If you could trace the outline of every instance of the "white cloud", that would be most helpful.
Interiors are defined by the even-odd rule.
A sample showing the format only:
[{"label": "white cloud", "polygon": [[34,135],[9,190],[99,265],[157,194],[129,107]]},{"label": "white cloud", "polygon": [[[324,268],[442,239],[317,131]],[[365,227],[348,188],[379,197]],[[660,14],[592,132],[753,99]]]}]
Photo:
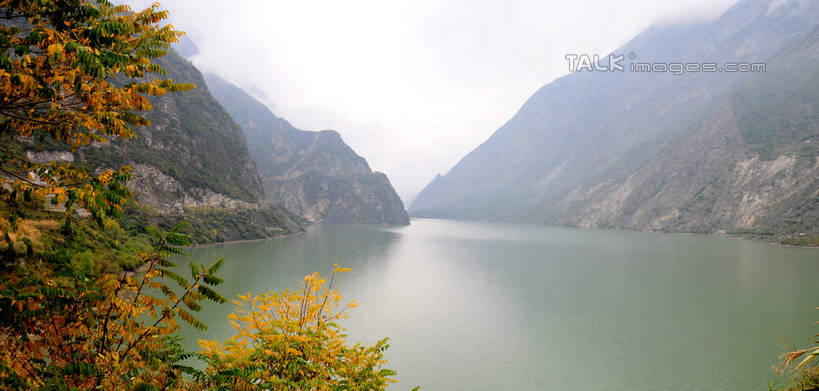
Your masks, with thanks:
[{"label": "white cloud", "polygon": [[[713,18],[737,0],[658,1],[654,0],[593,0],[582,2],[530,0],[320,0],[260,1],[166,0],[161,5],[170,10],[175,27],[188,32],[201,51],[192,61],[203,70],[215,72],[246,89],[257,88],[265,93],[264,102],[277,114],[303,130],[334,129],[377,170],[385,172],[403,198],[415,194],[438,173],[443,173],[509,119],[536,89],[567,72],[565,53],[608,53],[654,22]],[[134,5],[143,6],[149,2],[141,0]]]}]

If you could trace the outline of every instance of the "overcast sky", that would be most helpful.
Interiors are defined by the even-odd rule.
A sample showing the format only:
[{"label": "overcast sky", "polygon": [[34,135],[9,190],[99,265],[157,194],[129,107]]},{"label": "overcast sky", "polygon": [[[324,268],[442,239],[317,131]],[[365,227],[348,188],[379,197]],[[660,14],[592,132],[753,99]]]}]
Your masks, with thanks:
[{"label": "overcast sky", "polygon": [[[233,0],[163,0],[161,6],[171,11],[173,25],[186,32],[201,50],[192,60],[202,71],[217,73],[262,100],[276,114],[303,130],[333,129],[339,131],[346,142],[369,162],[374,170],[385,172],[403,199],[414,197],[437,173],[444,173],[509,119],[537,88],[568,72],[565,53],[607,54],[652,24],[715,18],[737,0],[604,0],[576,1],[516,0]],[[150,1],[136,0],[134,6],[146,6]]]}]

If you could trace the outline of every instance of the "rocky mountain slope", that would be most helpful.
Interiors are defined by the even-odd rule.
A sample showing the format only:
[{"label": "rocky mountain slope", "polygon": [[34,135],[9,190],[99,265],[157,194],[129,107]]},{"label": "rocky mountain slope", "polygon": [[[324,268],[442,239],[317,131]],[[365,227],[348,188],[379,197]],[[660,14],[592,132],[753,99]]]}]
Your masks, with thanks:
[{"label": "rocky mountain slope", "polygon": [[227,207],[258,202],[262,195],[261,183],[240,128],[216,100],[212,97],[200,72],[186,60],[172,51],[158,61],[175,82],[193,83],[198,87],[190,91],[169,94],[151,99],[153,109],[145,115],[152,122],[151,126],[135,128],[137,137],[129,140],[117,139],[110,143],[79,150],[79,158],[96,166],[115,166],[128,164],[133,167],[134,179],[131,185],[139,200],[161,211],[179,211],[191,206],[212,206]]},{"label": "rocky mountain slope", "polygon": [[241,127],[244,132],[251,155],[255,161],[262,179],[265,197],[282,205],[292,212],[312,222],[341,223],[408,224],[408,216],[400,199],[384,174],[372,171],[364,158],[358,155],[345,143],[337,132],[329,130],[315,132],[296,129],[283,119],[277,117],[264,105],[240,89],[215,75],[206,75],[207,83],[212,92]]},{"label": "rocky mountain slope", "polygon": [[633,229],[702,232],[749,230],[787,232],[817,229],[817,145],[818,137],[816,67],[816,26],[819,21],[819,4],[801,1],[742,0],[714,22],[651,28],[613,53],[637,55],[634,62],[766,62],[767,73],[701,73],[577,72],[559,79],[536,92],[513,118],[448,172],[431,182],[411,205],[410,212],[418,216],[457,217],[522,221],[589,227],[621,227]]},{"label": "rocky mountain slope", "polygon": [[[241,129],[209,91],[202,75],[192,64],[171,50],[166,56],[155,61],[168,71],[167,76],[180,83],[195,83],[197,89],[150,98],[154,109],[145,115],[153,123],[149,126],[135,128],[136,137],[132,139],[115,139],[111,142],[84,147],[74,153],[57,145],[46,144],[44,149],[31,148],[28,152],[29,158],[42,161],[60,159],[89,165],[95,169],[130,165],[134,176],[129,185],[141,207],[151,209],[138,214],[154,223],[172,224],[188,217],[197,222],[197,215],[218,215],[223,227],[209,226],[205,235],[198,235],[198,240],[211,241],[250,239],[293,232],[302,229],[295,216],[273,204],[258,204],[262,199],[263,190],[258,172],[249,152]],[[191,229],[204,231],[202,223]],[[239,216],[247,217],[239,221]]]},{"label": "rocky mountain slope", "polygon": [[770,230],[776,232],[811,231],[819,224],[819,84],[819,75],[816,71],[805,72],[805,64],[819,64],[819,26],[801,38],[769,64],[770,70],[743,83],[728,97],[716,104],[703,120],[683,136],[666,145],[656,156],[635,170],[601,184],[579,187],[561,201],[568,212],[557,219],[561,223],[583,226],[618,226],[680,231],[709,232],[717,230]]}]

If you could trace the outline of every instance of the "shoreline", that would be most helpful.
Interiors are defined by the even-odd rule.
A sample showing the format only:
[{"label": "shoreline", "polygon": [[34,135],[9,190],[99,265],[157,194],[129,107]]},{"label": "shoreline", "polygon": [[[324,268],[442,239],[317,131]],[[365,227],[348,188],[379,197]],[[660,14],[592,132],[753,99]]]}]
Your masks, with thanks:
[{"label": "shoreline", "polygon": [[217,242],[200,244],[195,244],[190,246],[186,246],[186,248],[204,248],[222,245],[237,244],[244,243],[257,242],[294,236],[301,234],[305,234],[308,230],[321,225],[332,226],[355,226],[378,227],[405,227],[409,225],[379,224],[369,224],[353,223],[349,224],[339,223],[312,223],[304,225],[302,230],[286,234],[275,235],[263,238],[249,239],[241,239]]},{"label": "shoreline", "polygon": [[766,235],[760,235],[726,232],[722,231],[710,232],[696,232],[674,231],[650,230],[645,230],[621,227],[612,227],[608,228],[598,227],[584,227],[568,225],[548,224],[541,224],[529,222],[497,221],[470,219],[448,218],[424,217],[411,217],[411,220],[447,220],[461,222],[522,225],[536,227],[548,227],[580,230],[589,231],[619,231],[650,234],[679,235],[693,235],[709,237],[720,237],[759,242],[777,246],[798,248],[819,249],[819,246],[800,245],[788,244],[770,239],[778,234]]},{"label": "shoreline", "polygon": [[218,242],[199,244],[195,244],[190,246],[186,246],[186,248],[205,248],[223,245],[256,242],[284,238],[306,233],[306,231],[316,225],[310,224],[312,225],[305,226],[303,230],[298,231],[285,234],[280,234],[262,238],[250,239],[240,239]]},{"label": "shoreline", "polygon": [[[730,239],[746,240],[763,243],[776,246],[819,250],[819,246],[802,245],[788,244],[773,240],[768,237],[773,235],[759,235],[723,232],[694,232],[647,230],[643,230],[627,228],[615,228],[581,227],[565,225],[538,224],[534,223],[516,222],[442,218],[420,217],[414,217],[414,219],[446,220],[478,223],[527,225],[537,227],[545,227],[564,228],[591,231],[599,230],[602,231],[622,231],[638,233],[673,235],[695,235],[709,237],[722,237]],[[302,230],[286,234],[275,235],[263,238],[249,239],[241,239],[218,242],[191,245],[186,248],[205,248],[223,245],[257,242],[289,237],[301,234],[305,234],[308,230],[320,225],[344,226],[348,225],[355,226],[365,226],[382,227],[391,225],[347,224],[333,224],[315,223],[313,224],[305,225]]]}]

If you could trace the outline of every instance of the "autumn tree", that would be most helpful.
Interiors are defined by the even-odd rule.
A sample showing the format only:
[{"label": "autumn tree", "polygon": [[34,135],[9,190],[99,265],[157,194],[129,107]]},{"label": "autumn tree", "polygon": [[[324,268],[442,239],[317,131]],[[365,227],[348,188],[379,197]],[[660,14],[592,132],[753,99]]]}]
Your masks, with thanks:
[{"label": "autumn tree", "polygon": [[184,374],[196,373],[194,369],[185,366],[182,361],[193,356],[181,350],[177,336],[181,321],[202,330],[206,326],[192,314],[200,310],[202,301],[226,302],[214,289],[223,282],[215,275],[225,260],[220,260],[209,266],[189,262],[190,278],[182,277],[169,257],[185,255],[179,246],[191,244],[186,235],[180,232],[178,226],[166,234],[154,231],[154,252],[143,255],[144,266],[139,273],[110,273],[97,278],[78,272],[71,267],[63,252],[49,254],[49,263],[40,263],[7,275],[0,283],[0,390],[96,390],[163,390],[192,389]]},{"label": "autumn tree", "polygon": [[[177,246],[186,242],[178,231],[156,236],[155,250],[138,256],[143,267],[137,273],[117,271],[99,275],[75,268],[65,249],[55,248],[37,253],[27,252],[15,258],[12,238],[22,217],[39,208],[37,202],[46,196],[65,206],[65,227],[72,221],[72,209],[83,207],[95,218],[101,230],[131,194],[125,186],[129,168],[92,172],[68,162],[37,163],[28,159],[24,148],[46,142],[62,144],[72,149],[117,137],[134,137],[132,127],[150,124],[140,113],[152,109],[148,97],[194,88],[163,77],[165,71],[150,60],[163,56],[182,33],[162,21],[169,15],[156,4],[140,11],[104,0],[0,0],[0,201],[0,233],[5,246],[0,278],[0,389],[163,389],[179,384],[184,367],[177,363],[186,356],[175,340],[180,321],[204,327],[191,313],[199,309],[201,300],[225,301],[209,287],[222,281],[213,275],[222,262],[206,267],[191,262],[191,279],[185,279],[172,270],[173,264],[168,257],[180,252]],[[174,281],[180,286],[173,290],[162,281]],[[108,259],[113,266],[118,260]]]},{"label": "autumn tree", "polygon": [[239,309],[228,317],[237,333],[224,343],[213,341],[200,341],[203,351],[201,356],[208,365],[199,383],[204,390],[383,390],[393,381],[394,371],[383,367],[387,363],[383,352],[388,348],[387,339],[378,340],[372,347],[360,344],[348,345],[343,328],[337,323],[346,316],[346,309],[355,307],[355,303],[341,304],[342,296],[332,286],[336,274],[349,270],[335,265],[329,283],[317,273],[304,277],[302,290],[241,295],[235,303]]},{"label": "autumn tree", "polygon": [[[344,316],[344,308],[337,308],[341,296],[316,274],[306,277],[302,291],[243,296],[245,305],[232,319],[240,334],[225,343],[205,342],[200,356],[183,351],[177,334],[182,322],[203,330],[206,326],[194,316],[205,301],[225,302],[214,289],[223,282],[216,274],[224,261],[220,260],[209,266],[189,261],[189,278],[178,272],[172,259],[185,255],[180,247],[191,243],[178,227],[167,233],[153,231],[153,250],[139,256],[139,268],[128,271],[115,269],[99,272],[75,266],[64,248],[24,254],[0,265],[0,390],[224,390],[228,389],[293,390],[383,390],[395,373],[383,368],[386,339],[372,346],[348,345],[337,321]],[[65,206],[64,227],[70,227],[73,209],[84,208],[93,216],[101,232],[111,223],[124,201],[132,195],[124,184],[129,179],[128,167],[96,173],[64,161],[43,163],[29,160],[25,148],[55,142],[73,149],[118,137],[134,137],[133,127],[150,124],[140,113],[151,109],[149,97],[195,87],[163,78],[165,71],[150,60],[163,56],[182,33],[161,22],[169,15],[156,4],[139,12],[104,0],[0,0],[0,201],[0,231],[7,253],[15,249],[12,237],[22,218],[46,196]],[[205,361],[204,371],[187,366],[185,361],[197,357]],[[114,266],[120,260],[107,259]]]},{"label": "autumn tree", "polygon": [[115,5],[107,0],[0,0],[0,152],[0,197],[4,205],[0,222],[7,243],[18,218],[25,214],[24,203],[34,195],[55,195],[54,202],[65,203],[67,216],[71,215],[72,207],[84,207],[99,221],[115,212],[130,193],[123,185],[129,168],[93,174],[68,162],[34,163],[25,157],[20,142],[37,144],[49,139],[75,148],[94,142],[105,142],[112,137],[134,137],[132,127],[150,124],[140,113],[152,109],[148,97],[193,88],[191,84],[175,84],[172,80],[160,77],[166,72],[150,59],[161,57],[182,34],[169,24],[159,24],[169,15],[156,4],[137,13],[125,5]]}]

